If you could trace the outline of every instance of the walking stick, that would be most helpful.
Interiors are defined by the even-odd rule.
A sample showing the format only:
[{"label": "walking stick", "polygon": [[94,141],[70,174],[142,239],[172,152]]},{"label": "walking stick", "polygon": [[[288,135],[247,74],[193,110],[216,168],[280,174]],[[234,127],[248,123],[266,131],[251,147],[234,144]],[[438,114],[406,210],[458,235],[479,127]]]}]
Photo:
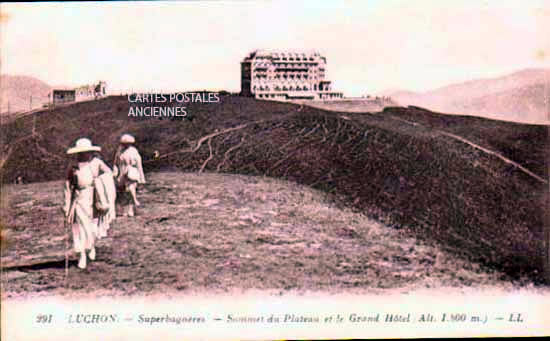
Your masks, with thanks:
[{"label": "walking stick", "polygon": [[63,217],[64,221],[65,246],[65,285],[67,288],[67,283],[69,271],[69,247],[70,225],[73,220],[75,207],[74,198],[74,188],[71,197],[71,203],[68,215]]},{"label": "walking stick", "polygon": [[64,283],[66,288],[68,281],[68,261],[69,237],[69,229],[68,227],[69,225],[67,221],[67,218],[64,217],[64,224],[65,244],[65,280],[64,278],[65,283]]}]

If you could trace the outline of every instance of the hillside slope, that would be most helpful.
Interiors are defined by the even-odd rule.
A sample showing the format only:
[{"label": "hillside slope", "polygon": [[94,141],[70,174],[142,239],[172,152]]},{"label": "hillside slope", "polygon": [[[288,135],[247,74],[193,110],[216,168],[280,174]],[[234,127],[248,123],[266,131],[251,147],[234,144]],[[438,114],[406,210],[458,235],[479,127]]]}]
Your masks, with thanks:
[{"label": "hillside slope", "polygon": [[22,76],[0,75],[0,113],[5,113],[9,110],[11,113],[21,111],[26,111],[31,109],[29,108],[39,108],[49,100],[48,95],[51,91],[51,87],[41,80],[27,76]]},{"label": "hillside slope", "polygon": [[549,113],[550,108],[547,100],[550,96],[550,69],[527,69],[497,78],[474,80],[462,83],[453,84],[430,91],[419,93],[407,91],[401,91],[385,92],[401,105],[410,105],[421,106],[432,110],[457,114],[480,116],[509,121],[541,124],[550,122]]},{"label": "hillside slope", "polygon": [[[458,255],[494,266],[516,276],[526,274],[536,279],[540,270],[547,185],[494,155],[488,154],[448,135],[455,134],[502,154],[544,179],[548,177],[545,159],[547,140],[547,127],[503,122],[477,118],[441,115],[415,108],[389,108],[378,114],[342,114],[289,104],[227,96],[219,103],[200,103],[189,105],[187,109],[195,119],[179,121],[128,117],[128,103],[125,97],[114,97],[38,113],[36,117],[36,132],[32,134],[32,118],[26,117],[2,127],[2,141],[5,145],[3,179],[9,182],[20,174],[30,181],[58,180],[64,175],[67,162],[65,151],[78,137],[87,136],[102,146],[109,162],[119,136],[126,131],[136,136],[146,170],[203,170],[268,176],[290,180],[330,193],[336,201],[360,210],[369,216],[424,240],[433,241]],[[161,156],[157,159],[152,158],[156,150]]]},{"label": "hillside slope", "polygon": [[540,122],[545,120],[550,122],[550,76],[547,84],[543,83],[536,83],[517,88],[488,95],[476,97],[462,102],[453,103],[455,112],[468,113],[475,113],[487,117],[492,117],[503,116],[512,121]]}]

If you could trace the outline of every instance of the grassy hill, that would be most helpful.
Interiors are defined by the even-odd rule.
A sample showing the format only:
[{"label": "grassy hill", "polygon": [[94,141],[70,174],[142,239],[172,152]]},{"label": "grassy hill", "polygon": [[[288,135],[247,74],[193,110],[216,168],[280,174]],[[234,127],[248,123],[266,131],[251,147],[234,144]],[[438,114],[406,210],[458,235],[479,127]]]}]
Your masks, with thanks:
[{"label": "grassy hill", "polygon": [[[109,236],[97,242],[97,261],[90,263],[87,272],[76,269],[76,255],[71,256],[68,286],[64,283],[63,224],[57,205],[62,194],[62,181],[6,186],[9,209],[0,213],[7,216],[7,246],[2,249],[2,264],[39,259],[42,263],[4,272],[2,278],[4,297],[32,297],[44,295],[128,295],[189,293],[234,292],[254,289],[280,294],[284,292],[375,293],[407,292],[427,288],[463,288],[512,290],[523,283],[513,283],[502,273],[473,262],[458,259],[455,255],[400,233],[360,214],[338,208],[326,201],[326,194],[307,187],[271,178],[209,173],[162,172],[148,174],[148,183],[140,188],[140,201],[144,204],[135,218],[118,217],[109,230]],[[24,214],[29,207],[33,207],[31,214]]]},{"label": "grassy hill", "polygon": [[[545,126],[518,124],[469,117],[440,115],[418,108],[386,108],[382,113],[368,114],[330,112],[304,106],[255,100],[248,98],[224,96],[219,103],[188,104],[187,111],[193,115],[193,120],[177,120],[128,117],[129,105],[125,97],[113,97],[37,113],[34,134],[32,117],[25,117],[2,127],[3,161],[2,180],[9,183],[19,174],[29,181],[44,181],[60,179],[64,175],[67,162],[65,151],[78,137],[87,136],[104,147],[104,154],[109,162],[121,134],[128,131],[136,136],[146,171],[175,170],[202,170],[267,176],[294,181],[329,193],[336,202],[352,207],[407,234],[441,246],[461,258],[478,261],[517,276],[527,275],[537,281],[541,269],[542,233],[548,185],[498,157],[475,148],[449,135],[454,134],[509,158],[545,180],[548,176],[545,160],[548,133]],[[159,159],[152,159],[155,151],[160,153]]]}]

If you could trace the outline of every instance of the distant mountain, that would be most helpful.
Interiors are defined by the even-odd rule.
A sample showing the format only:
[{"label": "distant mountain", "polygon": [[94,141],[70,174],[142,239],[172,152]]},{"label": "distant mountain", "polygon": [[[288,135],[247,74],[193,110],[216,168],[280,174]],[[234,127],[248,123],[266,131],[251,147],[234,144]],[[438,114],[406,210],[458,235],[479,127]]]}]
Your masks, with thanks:
[{"label": "distant mountain", "polygon": [[514,121],[538,123],[548,122],[550,119],[548,109],[548,103],[550,88],[549,84],[538,83],[537,84],[527,85],[514,89],[504,91],[455,103],[454,104],[457,111],[467,113],[475,113],[482,116],[497,118],[503,117],[507,120]]},{"label": "distant mountain", "polygon": [[510,121],[529,123],[545,123],[549,121],[550,69],[527,69],[501,77],[488,79],[474,80],[462,83],[449,85],[435,90],[421,93],[402,91],[384,92],[401,105],[414,105],[428,108],[432,110],[448,113],[480,116]]},{"label": "distant mountain", "polygon": [[[24,76],[0,75],[0,113],[5,113],[9,110],[11,113],[19,111],[24,111],[29,110],[31,104],[33,109],[41,107],[44,104],[48,102],[48,95],[52,89],[49,85],[42,81],[32,77]],[[32,104],[30,100],[32,95]]]}]

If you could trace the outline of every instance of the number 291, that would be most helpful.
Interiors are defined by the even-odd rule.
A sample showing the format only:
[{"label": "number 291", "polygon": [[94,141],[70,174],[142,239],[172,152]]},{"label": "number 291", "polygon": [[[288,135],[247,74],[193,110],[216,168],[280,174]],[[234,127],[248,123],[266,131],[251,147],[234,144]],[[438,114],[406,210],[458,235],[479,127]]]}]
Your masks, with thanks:
[{"label": "number 291", "polygon": [[36,323],[51,323],[52,321],[52,316],[51,314],[45,315],[47,314],[38,314],[36,318]]}]

